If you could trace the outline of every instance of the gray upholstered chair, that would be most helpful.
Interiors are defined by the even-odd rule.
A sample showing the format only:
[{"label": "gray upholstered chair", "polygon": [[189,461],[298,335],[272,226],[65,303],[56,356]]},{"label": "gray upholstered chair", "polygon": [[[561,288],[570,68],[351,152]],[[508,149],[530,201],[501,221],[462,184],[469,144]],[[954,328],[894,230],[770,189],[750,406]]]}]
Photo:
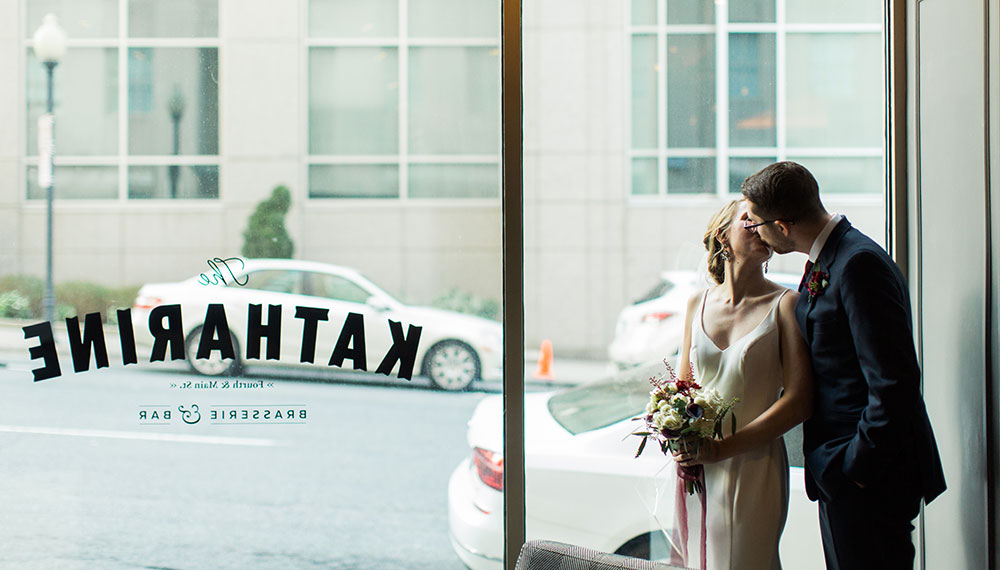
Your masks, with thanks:
[{"label": "gray upholstered chair", "polygon": [[686,570],[682,567],[662,562],[656,562],[614,554],[605,553],[583,547],[558,542],[543,540],[531,540],[523,545],[514,570]]}]

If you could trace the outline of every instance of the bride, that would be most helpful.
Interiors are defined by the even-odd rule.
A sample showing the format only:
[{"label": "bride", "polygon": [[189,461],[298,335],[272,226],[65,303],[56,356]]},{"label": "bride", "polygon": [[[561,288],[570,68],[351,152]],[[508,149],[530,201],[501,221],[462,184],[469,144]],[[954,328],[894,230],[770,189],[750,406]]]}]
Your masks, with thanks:
[{"label": "bride", "polygon": [[[684,548],[685,565],[713,569],[780,569],[778,542],[786,520],[789,496],[788,462],[782,434],[810,416],[812,407],[812,378],[808,349],[795,321],[794,308],[799,294],[766,279],[763,268],[773,252],[748,226],[746,202],[733,200],[713,217],[704,238],[708,256],[708,270],[716,284],[692,297],[688,303],[684,341],[679,367],[686,377],[693,368],[694,380],[704,387],[717,390],[724,399],[740,399],[734,410],[737,423],[735,433],[701,446],[697,456],[679,451],[673,458],[682,466],[704,465],[706,526],[701,537],[704,548]],[[696,503],[697,498],[684,496],[685,502]],[[701,552],[707,552],[707,560],[699,560]],[[727,417],[725,431],[731,428]]]}]

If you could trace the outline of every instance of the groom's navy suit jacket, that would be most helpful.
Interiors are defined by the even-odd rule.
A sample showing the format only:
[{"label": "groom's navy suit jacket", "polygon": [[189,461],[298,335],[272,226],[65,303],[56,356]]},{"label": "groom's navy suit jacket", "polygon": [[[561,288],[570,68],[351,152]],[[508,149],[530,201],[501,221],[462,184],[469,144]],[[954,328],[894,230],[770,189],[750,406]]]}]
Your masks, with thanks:
[{"label": "groom's navy suit jacket", "polygon": [[805,483],[809,499],[832,501],[845,484],[856,482],[873,489],[884,488],[929,502],[946,488],[936,443],[920,390],[920,372],[914,346],[910,301],[907,284],[899,268],[879,245],[850,225],[846,218],[839,221],[821,251],[813,270],[827,273],[828,286],[811,300],[806,287],[801,287],[795,317],[810,348],[814,377],[814,412],[804,426]]}]

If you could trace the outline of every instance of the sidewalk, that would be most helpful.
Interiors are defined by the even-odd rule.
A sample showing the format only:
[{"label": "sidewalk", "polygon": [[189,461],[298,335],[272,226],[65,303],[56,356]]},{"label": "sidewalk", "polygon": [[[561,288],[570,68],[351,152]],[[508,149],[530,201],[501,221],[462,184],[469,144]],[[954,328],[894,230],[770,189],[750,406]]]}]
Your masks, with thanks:
[{"label": "sidewalk", "polygon": [[[561,358],[555,353],[550,369],[551,379],[536,378],[536,373],[539,369],[540,350],[525,350],[524,360],[526,385],[559,387],[590,382],[610,376],[611,370],[608,361],[601,361]],[[31,360],[29,349],[39,344],[39,340],[36,336],[26,340],[22,327],[35,324],[41,321],[0,318],[0,367],[15,367],[22,370],[30,370],[41,366],[41,360]],[[121,365],[121,351],[117,325],[105,323],[103,328],[109,359],[111,366]],[[55,323],[53,331],[60,362],[65,370],[72,367],[65,322]],[[141,346],[138,353],[141,365],[145,356],[148,360],[148,348],[144,356]]]}]

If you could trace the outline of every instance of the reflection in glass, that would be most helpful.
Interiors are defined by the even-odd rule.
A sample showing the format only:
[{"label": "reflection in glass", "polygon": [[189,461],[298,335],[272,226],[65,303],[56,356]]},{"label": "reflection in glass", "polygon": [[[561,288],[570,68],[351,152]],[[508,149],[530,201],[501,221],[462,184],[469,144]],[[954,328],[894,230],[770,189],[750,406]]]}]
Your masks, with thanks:
[{"label": "reflection in glass", "polygon": [[481,37],[495,39],[499,36],[499,0],[409,0],[408,7],[409,28],[408,32],[411,37],[462,37],[466,38]]},{"label": "reflection in glass", "polygon": [[218,14],[218,0],[171,0],[167,2],[160,0],[128,0],[128,37],[214,37],[219,35]]},{"label": "reflection in glass", "polygon": [[128,197],[135,199],[212,199],[219,198],[218,165],[177,165],[161,166],[145,165],[137,166],[128,166]]},{"label": "reflection in glass", "polygon": [[[113,166],[58,166],[54,168],[54,199],[114,199],[118,197],[118,168]],[[27,198],[33,200],[46,198],[46,189],[38,186],[38,168],[30,165],[27,170]]]},{"label": "reflection in glass", "polygon": [[631,21],[632,25],[657,25],[657,0],[632,0],[631,5]]},{"label": "reflection in glass", "polygon": [[672,25],[695,24],[714,24],[715,12],[715,0],[667,0],[667,24]]},{"label": "reflection in glass", "polygon": [[[729,2],[729,20],[734,23],[763,22],[775,22],[775,0],[740,0]],[[794,3],[799,0],[793,0],[789,3]]]},{"label": "reflection in glass", "polygon": [[[90,48],[74,47],[68,50],[54,72],[54,106],[56,118],[55,139],[56,152],[60,155],[116,155],[118,151],[118,72],[117,48]],[[37,123],[38,118],[46,109],[47,90],[45,69],[29,49],[26,62],[27,142],[27,155],[38,155]]]},{"label": "reflection in glass", "polygon": [[375,164],[373,165],[310,165],[309,170],[309,197],[314,198],[395,198],[399,196],[399,168],[394,164]]},{"label": "reflection in glass", "polygon": [[447,153],[458,154],[494,154],[499,150],[499,58],[497,48],[461,47],[432,47],[428,48],[411,48],[409,55],[409,152],[416,154]]},{"label": "reflection in glass", "polygon": [[689,157],[668,157],[667,162],[667,190],[670,195],[683,194],[695,194],[706,193],[711,194],[715,192],[715,158]]},{"label": "reflection in glass", "polygon": [[789,34],[787,40],[787,76],[795,80],[789,82],[787,89],[788,146],[839,147],[857,146],[878,148],[882,145],[884,121],[884,100],[883,63],[878,56],[882,53],[882,41],[879,33],[837,34]]},{"label": "reflection in glass", "polygon": [[885,178],[883,167],[883,161],[881,157],[841,158],[843,157],[830,158],[798,157],[790,156],[788,160],[798,162],[810,170],[818,182],[822,194],[847,193],[880,194],[884,192]]},{"label": "reflection in glass", "polygon": [[790,23],[854,23],[881,24],[883,16],[883,3],[866,0],[840,0],[833,2],[826,0],[795,0],[786,3],[786,20]]},{"label": "reflection in glass", "polygon": [[636,158],[632,160],[632,176],[631,191],[633,195],[656,195],[658,192],[658,160],[655,158]]},{"label": "reflection in glass", "polygon": [[495,164],[412,164],[409,168],[409,197],[414,198],[498,198],[500,194],[500,184],[499,166]]},{"label": "reflection in glass", "polygon": [[668,146],[673,148],[682,147],[710,147],[715,145],[715,58],[714,35],[697,34],[693,35],[673,35],[668,37],[667,74]]},{"label": "reflection in glass", "polygon": [[730,146],[774,146],[776,142],[775,109],[776,103],[775,78],[775,34],[739,33],[730,35],[729,48],[729,78]]},{"label": "reflection in glass", "polygon": [[213,155],[218,153],[218,48],[162,48],[133,48],[129,50],[128,86],[129,94],[129,153],[135,155]]},{"label": "reflection in glass", "polygon": [[398,4],[400,0],[309,0],[308,15],[308,30],[311,37],[347,38],[370,37],[390,37],[398,35]]},{"label": "reflection in glass", "polygon": [[389,154],[398,152],[398,66],[396,49],[375,47],[346,48],[312,48],[309,53],[309,154]]},{"label": "reflection in glass", "polygon": [[31,38],[34,32],[41,24],[44,16],[49,12],[57,15],[59,24],[64,30],[69,38],[75,39],[92,38],[115,38],[118,34],[118,0],[31,0],[25,3],[26,15],[25,38]]},{"label": "reflection in glass", "polygon": [[776,157],[731,157],[729,161],[729,192],[736,194],[740,194],[742,183],[748,176],[756,172],[766,166],[776,161]]},{"label": "reflection in glass", "polygon": [[658,95],[657,80],[658,76],[657,53],[657,39],[655,35],[637,35],[632,38],[631,80],[632,84],[631,94],[632,100],[631,138],[633,148],[652,149],[657,148]]}]

